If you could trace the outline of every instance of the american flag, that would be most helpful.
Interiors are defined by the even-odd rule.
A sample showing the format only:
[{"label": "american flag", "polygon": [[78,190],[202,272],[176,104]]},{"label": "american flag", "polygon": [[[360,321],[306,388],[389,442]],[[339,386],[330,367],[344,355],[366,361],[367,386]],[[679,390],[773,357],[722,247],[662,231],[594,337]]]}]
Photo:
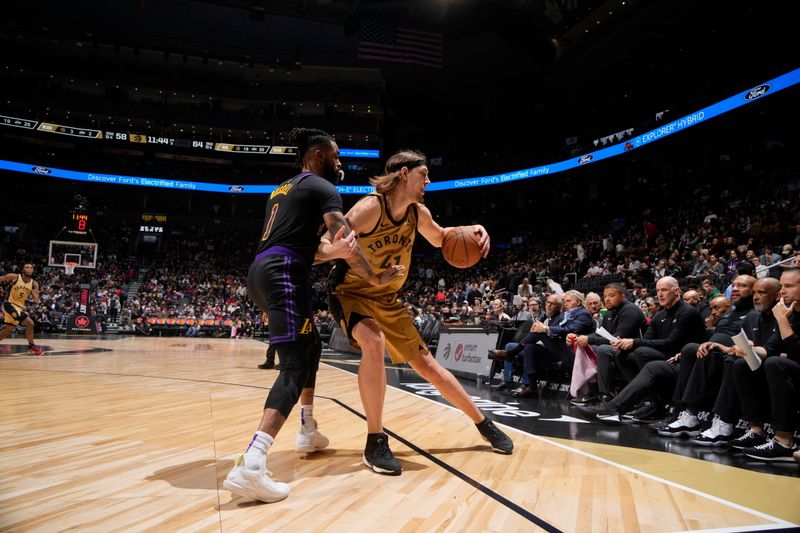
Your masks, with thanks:
[{"label": "american flag", "polygon": [[363,17],[360,22],[358,48],[358,58],[372,60],[412,64],[433,68],[442,68],[442,34],[416,30],[397,26],[392,23]]}]

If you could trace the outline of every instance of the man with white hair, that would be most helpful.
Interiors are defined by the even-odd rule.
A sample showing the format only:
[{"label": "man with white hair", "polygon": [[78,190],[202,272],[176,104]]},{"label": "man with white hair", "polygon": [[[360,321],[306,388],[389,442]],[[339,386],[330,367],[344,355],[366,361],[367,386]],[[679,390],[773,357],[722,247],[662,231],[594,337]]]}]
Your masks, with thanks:
[{"label": "man with white hair", "polygon": [[602,307],[602,302],[601,298],[597,293],[593,292],[589,292],[585,298],[585,304],[587,309],[592,316],[592,318],[595,323],[595,330],[600,326],[602,319],[600,315],[600,311]]},{"label": "man with white hair", "polygon": [[552,320],[546,325],[538,321],[534,322],[528,335],[515,347],[509,350],[489,350],[489,357],[493,359],[511,359],[521,352],[524,359],[524,373],[528,378],[529,386],[517,392],[516,397],[527,398],[538,396],[534,376],[542,367],[546,363],[560,361],[565,367],[572,368],[574,361],[574,352],[566,343],[566,336],[571,333],[579,335],[592,333],[594,326],[591,316],[585,307],[585,296],[577,290],[569,290],[564,295],[563,312]]},{"label": "man with white hair", "polygon": [[[547,312],[542,312],[540,309],[539,299],[533,298],[529,299],[529,308],[531,315],[531,323],[522,324],[519,329],[515,334],[513,341],[505,345],[505,351],[512,350],[528,333],[534,322],[542,322],[545,326],[549,325],[550,321],[560,316],[563,303],[563,299],[562,295],[552,294],[547,297],[545,307]],[[494,391],[503,391],[513,389],[516,385],[513,379],[513,374],[514,362],[516,358],[512,356],[507,358],[503,362],[503,381],[500,383],[491,387]],[[528,375],[523,374],[521,381],[521,386],[519,392],[529,387]],[[518,358],[523,356],[520,354],[516,354]]]}]

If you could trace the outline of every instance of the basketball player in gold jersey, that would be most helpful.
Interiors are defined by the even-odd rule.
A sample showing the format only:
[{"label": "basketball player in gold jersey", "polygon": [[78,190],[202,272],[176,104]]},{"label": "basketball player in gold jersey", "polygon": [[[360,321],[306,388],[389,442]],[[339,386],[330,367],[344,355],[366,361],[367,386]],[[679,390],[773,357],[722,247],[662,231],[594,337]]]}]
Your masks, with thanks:
[{"label": "basketball player in gold jersey", "polygon": [[23,267],[21,274],[10,273],[0,276],[0,283],[12,283],[6,300],[3,304],[3,310],[5,326],[0,333],[0,340],[9,336],[18,325],[24,325],[26,332],[26,336],[29,344],[28,352],[37,356],[41,355],[45,352],[34,344],[34,322],[25,311],[26,302],[32,293],[34,302],[39,303],[39,284],[32,278],[34,269],[32,264],[26,263]]},{"label": "basketball player in gold jersey", "polygon": [[[435,247],[441,247],[447,228],[440,227],[433,219],[430,210],[422,204],[425,187],[430,183],[426,157],[421,152],[406,150],[394,154],[386,163],[384,175],[371,179],[377,191],[359,200],[346,216],[347,222],[358,237],[359,242],[376,274],[397,265],[404,267],[403,275],[391,283],[381,286],[370,285],[348,270],[346,262],[338,261],[331,273],[330,302],[334,316],[354,346],[361,349],[362,355],[359,371],[359,390],[367,419],[368,433],[363,462],[376,473],[399,476],[401,467],[390,450],[382,424],[382,415],[386,386],[384,355],[387,345],[393,363],[408,363],[418,375],[435,386],[447,401],[459,408],[474,422],[484,439],[499,453],[510,454],[514,448],[512,440],[483,415],[454,376],[434,359],[411,319],[397,299],[397,291],[404,285],[410,266],[412,248],[417,231]],[[489,250],[489,236],[481,225],[474,227],[485,258]],[[331,239],[329,234],[322,241]]]}]

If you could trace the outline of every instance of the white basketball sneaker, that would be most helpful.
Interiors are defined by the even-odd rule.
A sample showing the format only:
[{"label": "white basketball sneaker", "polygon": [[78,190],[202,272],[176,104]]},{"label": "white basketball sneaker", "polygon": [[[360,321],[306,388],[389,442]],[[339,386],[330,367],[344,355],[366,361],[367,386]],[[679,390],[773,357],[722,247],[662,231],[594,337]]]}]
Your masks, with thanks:
[{"label": "white basketball sneaker", "polygon": [[310,453],[324,448],[329,445],[329,439],[320,433],[317,428],[317,421],[314,419],[314,431],[309,431],[306,429],[304,424],[300,424],[300,428],[296,434],[295,449],[294,447],[295,452],[302,453]]},{"label": "white basketball sneaker", "polygon": [[240,454],[236,458],[234,467],[229,473],[223,484],[224,488],[238,495],[258,500],[267,503],[277,502],[288,497],[291,487],[285,483],[273,481],[271,477],[272,473],[264,468],[257,470],[249,470],[244,463],[244,456]]}]

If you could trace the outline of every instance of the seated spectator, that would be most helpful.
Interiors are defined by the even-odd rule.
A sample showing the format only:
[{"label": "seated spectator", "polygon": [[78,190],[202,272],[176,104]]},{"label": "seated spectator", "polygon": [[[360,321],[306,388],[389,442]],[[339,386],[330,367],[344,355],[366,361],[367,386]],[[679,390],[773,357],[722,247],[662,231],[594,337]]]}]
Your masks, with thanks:
[{"label": "seated spectator", "polygon": [[671,257],[667,260],[666,275],[673,277],[677,279],[681,278],[683,274],[683,270],[680,264],[677,263],[674,257]]},{"label": "seated spectator", "polygon": [[649,290],[647,288],[640,285],[637,285],[634,290],[634,304],[645,312],[646,312],[646,307],[642,308],[643,304],[646,306],[647,300],[650,296]]},{"label": "seated spectator", "polygon": [[600,297],[597,293],[593,292],[589,292],[586,296],[585,300],[586,304],[586,308],[592,316],[592,318],[595,323],[595,329],[599,326],[602,318],[600,314],[602,306],[602,302]]},{"label": "seated spectator", "polygon": [[777,323],[777,330],[765,346],[766,357],[763,362],[764,371],[768,385],[771,408],[771,424],[775,432],[774,438],[761,445],[745,448],[741,451],[748,457],[769,462],[780,461],[791,462],[797,449],[794,439],[794,431],[797,426],[798,396],[800,385],[800,269],[795,268],[784,271],[780,278],[781,288],[780,297],[772,310]]},{"label": "seated spectator", "polygon": [[533,316],[528,307],[528,303],[527,299],[523,299],[521,306],[515,306],[514,308],[516,312],[512,318],[512,320],[517,321],[523,321],[532,320]]},{"label": "seated spectator", "polygon": [[501,322],[510,321],[511,317],[506,313],[505,308],[505,304],[501,299],[497,298],[492,301],[492,311],[495,319]]},{"label": "seated spectator", "polygon": [[604,272],[602,266],[598,265],[591,261],[585,277],[593,277],[602,276]]},{"label": "seated spectator", "polygon": [[655,315],[643,338],[622,338],[613,343],[611,347],[620,352],[617,358],[617,366],[625,382],[631,382],[647,362],[655,360],[665,361],[675,355],[689,342],[703,343],[707,338],[705,327],[698,311],[682,301],[677,280],[670,277],[663,277],[656,285],[657,296],[662,309]]},{"label": "seated spectator", "polygon": [[529,298],[533,296],[533,289],[529,282],[527,277],[522,279],[522,283],[518,286],[517,291],[517,295],[524,298]]},{"label": "seated spectator", "polygon": [[763,279],[769,276],[769,269],[761,263],[760,257],[753,257],[750,262],[753,264],[755,272],[755,277],[758,279]]},{"label": "seated spectator", "polygon": [[772,247],[773,246],[767,245],[763,247],[763,253],[759,257],[761,264],[769,268],[770,267],[781,260],[781,258],[779,254],[773,252]]},{"label": "seated spectator", "polygon": [[783,247],[781,257],[780,272],[787,269],[797,267],[797,257],[800,256],[800,251],[796,252],[794,250],[790,244],[787,244]]},{"label": "seated spectator", "polygon": [[726,265],[726,269],[725,274],[729,276],[737,275],[739,266],[741,263],[741,261],[736,250],[731,250],[729,254],[730,257]]},{"label": "seated spectator", "polygon": [[722,295],[721,290],[717,289],[712,280],[707,278],[702,281],[701,285],[704,295],[706,302],[710,304],[711,301],[718,296]]},{"label": "seated spectator", "polygon": [[591,316],[585,307],[585,298],[583,294],[573,289],[565,293],[564,297],[563,312],[557,316],[547,325],[540,322],[534,322],[528,335],[515,347],[510,350],[490,350],[491,357],[497,359],[504,359],[515,357],[518,353],[522,353],[524,361],[524,373],[528,376],[529,386],[517,392],[515,396],[522,398],[528,398],[538,395],[535,378],[536,371],[541,371],[546,363],[561,362],[564,367],[571,368],[574,362],[574,353],[572,349],[566,342],[566,337],[568,333],[587,334],[594,330]]},{"label": "seated spectator", "polygon": [[[549,325],[550,321],[561,314],[564,300],[560,295],[552,294],[547,298],[545,306],[546,310],[544,324]],[[512,377],[514,359],[513,356],[504,358],[503,380],[500,384],[492,386],[492,390],[509,390],[514,388],[513,375]],[[520,326],[513,342],[507,344],[504,348],[506,352],[514,350],[525,337],[529,334],[534,323],[539,321],[536,319],[532,319],[529,324]],[[529,376],[523,373],[521,381],[522,387],[516,392],[520,392],[529,386]],[[494,350],[489,350],[490,354],[499,352]],[[517,353],[517,358],[522,358],[521,353]]]},{"label": "seated spectator", "polygon": [[544,321],[547,317],[546,313],[541,307],[540,301],[538,297],[534,297],[528,300],[528,309],[532,316],[532,320]]},{"label": "seated spectator", "polygon": [[703,276],[708,266],[707,256],[704,252],[702,255],[696,249],[691,252],[691,257],[692,259],[689,265],[691,269],[688,275],[689,278],[695,279]]},{"label": "seated spectator", "polygon": [[699,292],[695,290],[691,289],[686,291],[683,295],[683,300],[688,304],[697,309],[699,308],[701,301],[701,297]]},{"label": "seated spectator", "polygon": [[661,309],[657,299],[652,297],[648,297],[645,302],[646,306],[644,310],[647,322],[649,323],[652,319]]},{"label": "seated spectator", "polygon": [[[727,359],[719,391],[712,410],[714,415],[711,426],[692,440],[693,444],[705,446],[720,446],[729,443],[733,449],[739,450],[764,444],[766,440],[763,423],[769,419],[769,399],[766,379],[762,365],[756,371],[752,371],[743,357],[744,353],[735,346],[728,347],[716,346],[734,359],[730,365]],[[780,284],[775,278],[767,278],[755,282],[753,289],[753,302],[754,308],[742,321],[741,328],[753,343],[755,352],[767,356],[763,347],[776,331],[776,321],[771,310],[779,296]],[[741,437],[733,439],[734,424],[740,416],[748,423],[747,430]]]},{"label": "seated spectator", "polygon": [[724,273],[725,269],[725,265],[718,261],[717,256],[712,254],[710,256],[703,275],[718,277]]},{"label": "seated spectator", "polygon": [[661,258],[653,270],[654,281],[657,281],[667,275],[666,271],[667,267],[666,260],[662,259]]},{"label": "seated spectator", "polygon": [[196,322],[195,322],[188,327],[185,336],[188,337],[199,337],[200,335],[200,328]]},{"label": "seated spectator", "polygon": [[252,338],[253,332],[252,324],[249,320],[245,320],[241,322],[241,323],[237,331],[237,338]]},{"label": "seated spectator", "polygon": [[[624,286],[619,283],[610,283],[604,289],[604,299],[607,311],[602,320],[601,326],[609,333],[618,338],[638,338],[645,327],[644,316],[637,307],[626,299]],[[620,352],[612,347],[610,341],[595,333],[585,335],[567,336],[568,343],[573,340],[582,346],[590,346],[596,355],[598,368],[597,377],[597,392],[593,391],[585,397],[576,399],[572,402],[577,405],[584,405],[602,400],[609,400],[611,396],[616,365],[615,360]]]},{"label": "seated spectator", "polygon": [[700,422],[697,416],[700,410],[709,409],[716,398],[725,367],[734,363],[735,359],[730,348],[733,344],[732,337],[741,331],[742,321],[749,312],[753,310],[753,287],[756,279],[751,276],[737,276],[734,281],[733,302],[722,296],[716,298],[711,302],[712,314],[715,318],[715,329],[709,341],[701,344],[689,343],[681,349],[679,372],[671,404],[681,410],[677,420],[658,432],[661,436],[697,436],[700,432]]}]

